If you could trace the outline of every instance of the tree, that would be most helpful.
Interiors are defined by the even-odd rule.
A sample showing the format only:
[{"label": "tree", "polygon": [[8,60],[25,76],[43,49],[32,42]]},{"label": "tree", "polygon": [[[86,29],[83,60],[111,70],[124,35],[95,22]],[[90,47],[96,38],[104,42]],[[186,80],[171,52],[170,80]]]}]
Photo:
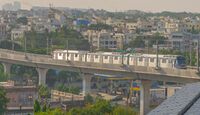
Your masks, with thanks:
[{"label": "tree", "polygon": [[35,100],[34,103],[34,112],[40,112],[41,111],[41,107],[38,101],[39,100]]},{"label": "tree", "polygon": [[64,92],[76,94],[79,94],[80,93],[80,89],[77,87],[70,87],[65,85],[61,83],[57,84],[56,84],[55,88],[56,86],[56,90],[58,90]]},{"label": "tree", "polygon": [[39,88],[39,94],[40,98],[48,98],[50,94],[50,91],[46,85],[40,85]]},{"label": "tree", "polygon": [[139,37],[137,37],[137,38],[131,41],[128,45],[129,48],[144,48],[145,47],[145,43],[143,39]]},{"label": "tree", "polygon": [[102,115],[111,113],[113,109],[113,107],[112,107],[110,102],[102,99],[98,99],[95,104],[90,108],[95,110],[93,111],[95,111],[99,114],[96,115]]},{"label": "tree", "polygon": [[47,111],[47,107],[46,103],[45,103],[42,108],[42,111],[45,112]]},{"label": "tree", "polygon": [[133,111],[131,108],[127,107],[118,106],[116,107],[115,107],[112,113],[114,115],[137,115],[137,112]]},{"label": "tree", "polygon": [[6,75],[3,71],[0,71],[0,82],[4,82],[8,80],[9,77],[7,73]]},{"label": "tree", "polygon": [[92,104],[94,100],[93,101],[93,97],[91,95],[88,94],[84,97],[84,101],[87,103]]},{"label": "tree", "polygon": [[155,33],[152,37],[148,38],[149,40],[148,46],[149,45],[151,47],[156,44],[157,40],[158,42],[158,44],[164,44],[166,38],[163,36],[159,34],[161,33]]},{"label": "tree", "polygon": [[[61,109],[54,109],[52,110],[47,110],[46,112],[38,111],[40,112],[35,112],[34,115],[65,115],[64,112],[61,111]],[[77,115],[77,114],[76,113],[76,115]]]},{"label": "tree", "polygon": [[24,24],[22,25],[27,25],[28,21],[27,17],[21,17],[17,19],[17,23]]},{"label": "tree", "polygon": [[3,115],[6,110],[6,106],[9,101],[9,100],[6,96],[6,92],[4,88],[2,87],[0,87],[0,114]]}]

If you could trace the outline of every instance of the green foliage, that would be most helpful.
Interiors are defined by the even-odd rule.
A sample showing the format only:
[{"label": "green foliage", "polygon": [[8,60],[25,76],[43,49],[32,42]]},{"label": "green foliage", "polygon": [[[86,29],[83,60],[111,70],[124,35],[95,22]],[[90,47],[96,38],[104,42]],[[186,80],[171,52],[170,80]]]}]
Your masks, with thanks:
[{"label": "green foliage", "polygon": [[10,76],[8,74],[4,73],[4,70],[3,65],[0,65],[0,82],[4,82],[7,81]]},{"label": "green foliage", "polygon": [[118,106],[116,107],[115,107],[112,113],[112,115],[137,115],[137,112],[134,111],[130,108],[128,107]]},{"label": "green foliage", "polygon": [[25,25],[27,25],[28,21],[27,17],[21,17],[17,19],[17,23]]},{"label": "green foliage", "polygon": [[36,112],[33,114],[35,115],[65,115],[64,112],[61,111],[61,109],[56,109],[52,110],[48,110],[45,112],[40,112],[42,111]]},{"label": "green foliage", "polygon": [[77,108],[74,108],[70,109],[70,111],[66,114],[69,115],[81,115],[82,110]]},{"label": "green foliage", "polygon": [[47,105],[45,103],[42,108],[42,111],[45,112],[47,111]]},{"label": "green foliage", "polygon": [[110,102],[105,100],[100,99],[96,101],[96,103],[92,106],[92,110],[93,108],[98,114],[99,115],[107,114],[112,112],[113,108],[114,107],[112,107]]},{"label": "green foliage", "polygon": [[145,47],[145,43],[143,39],[138,37],[137,38],[131,41],[128,45],[129,48],[144,48]]},{"label": "green foliage", "polygon": [[87,106],[87,107],[79,109],[80,108],[74,108],[70,110],[67,114],[68,115],[137,115],[137,112],[136,112],[130,108],[126,107],[118,106],[112,106],[110,102],[108,101],[103,100],[101,99],[97,99],[97,102],[96,100],[95,104]]},{"label": "green foliage", "polygon": [[50,96],[50,92],[49,88],[45,85],[40,85],[39,88],[39,94],[40,98],[48,98]]},{"label": "green foliage", "polygon": [[163,44],[165,39],[165,37],[160,35],[159,33],[155,33],[150,39],[149,37],[149,41],[148,45],[151,47],[156,44],[157,40],[158,42],[158,44]]},{"label": "green foliage", "polygon": [[189,30],[187,31],[193,34],[199,34],[200,32],[200,30],[195,29],[194,26],[193,26],[191,30]]},{"label": "green foliage", "polygon": [[64,92],[76,94],[79,94],[80,93],[80,89],[76,87],[72,87],[64,86],[66,85],[59,83],[61,84],[57,84],[56,89],[57,90]]},{"label": "green foliage", "polygon": [[190,52],[186,51],[188,52],[182,52],[175,50],[169,50],[161,49],[163,50],[159,50],[159,54],[163,54],[168,55],[166,54],[175,55],[181,55],[185,57],[186,59],[186,64],[189,65],[190,65],[190,61],[191,61],[191,65],[194,66],[195,66],[195,65],[197,61],[196,56],[196,52],[194,51],[191,52],[191,60],[190,57]]},{"label": "green foliage", "polygon": [[74,72],[66,71],[60,71],[58,75],[58,79],[57,80],[63,83],[67,83],[66,82],[68,83],[76,80],[80,78],[78,73]]},{"label": "green foliage", "polygon": [[[21,38],[21,43],[24,44],[24,40],[25,40],[26,37],[27,45],[27,51],[31,53],[44,54],[46,54],[47,50],[47,42],[48,40],[49,47],[49,51],[55,49],[63,49],[67,48],[67,40],[68,42],[68,47],[69,49],[80,50],[89,50],[90,46],[88,41],[84,39],[82,35],[78,32],[74,30],[69,29],[66,27],[61,28],[61,29],[54,32],[47,32],[47,31],[43,33],[39,33],[33,30],[29,32],[26,32],[25,34],[25,38],[23,38]],[[52,47],[50,47],[51,42],[52,40]]]},{"label": "green foliage", "polygon": [[6,92],[4,88],[2,87],[0,87],[0,114],[3,115],[6,110],[6,105],[9,101],[9,100],[6,96]]},{"label": "green foliage", "polygon": [[67,113],[62,112],[60,109],[50,110],[45,111],[47,112],[36,112],[35,115],[138,115],[138,113],[132,109],[128,107],[118,106],[112,106],[110,102],[105,100],[99,99],[97,99],[95,103],[92,105],[87,105],[86,107],[82,108],[74,108],[70,109]]},{"label": "green foliage", "polygon": [[88,28],[88,29],[97,30],[103,30],[101,29],[112,30],[113,28],[113,27],[109,25],[101,23],[97,23],[99,24],[91,24]]},{"label": "green foliage", "polygon": [[8,80],[9,77],[7,73],[6,75],[3,70],[3,66],[1,64],[0,69],[0,82],[4,82]]},{"label": "green foliage", "polygon": [[[6,49],[10,49],[11,51],[12,47],[12,42],[7,40],[4,40],[0,42],[0,48]],[[15,42],[14,43],[14,49],[18,51],[21,51],[22,50],[22,46],[19,46],[21,45]]]},{"label": "green foliage", "polygon": [[41,107],[39,102],[37,101],[39,100],[35,100],[34,103],[34,112],[40,112],[41,111]]},{"label": "green foliage", "polygon": [[88,94],[84,97],[84,101],[87,103],[92,104],[94,100],[92,96]]}]

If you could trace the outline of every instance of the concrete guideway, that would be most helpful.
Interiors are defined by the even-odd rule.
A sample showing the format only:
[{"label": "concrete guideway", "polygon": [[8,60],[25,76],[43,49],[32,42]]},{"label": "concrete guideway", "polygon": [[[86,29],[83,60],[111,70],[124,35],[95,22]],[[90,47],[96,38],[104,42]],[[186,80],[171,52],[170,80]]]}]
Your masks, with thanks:
[{"label": "concrete guideway", "polygon": [[59,69],[73,71],[82,73],[86,73],[95,74],[95,73],[102,74],[115,75],[119,75],[129,77],[133,79],[156,80],[170,82],[175,82],[184,83],[195,82],[200,81],[200,78],[196,70],[192,69],[179,69],[165,68],[161,68],[160,70],[156,70],[156,69],[151,67],[137,66],[117,65],[106,64],[102,64],[85,62],[74,62],[68,61],[70,62],[55,60],[53,60],[51,56],[42,55],[32,54],[27,53],[25,57],[25,53],[12,51],[8,50],[4,50],[0,49],[0,61],[6,63],[13,64],[17,64],[34,67],[38,68],[49,69]]},{"label": "concrete guideway", "polygon": [[64,61],[54,60],[51,56],[26,53],[0,49],[0,60],[2,63],[4,67],[5,72],[9,74],[10,72],[10,68],[12,64],[17,64],[27,66],[35,67],[38,73],[39,77],[39,84],[45,84],[46,82],[46,74],[49,68],[50,69],[56,69],[72,71],[81,73],[81,75],[83,79],[83,95],[90,93],[90,86],[91,78],[96,74],[116,75],[119,76],[132,79],[135,80],[139,80],[141,81],[140,100],[140,115],[146,115],[149,111],[149,100],[150,96],[149,90],[150,92],[151,81],[155,81],[153,80],[160,81],[171,82],[186,83],[199,82],[200,80],[200,79],[199,75],[195,69],[182,69],[162,68],[157,70],[157,69],[151,67],[137,66],[122,65],[106,64],[91,63],[87,62]]}]

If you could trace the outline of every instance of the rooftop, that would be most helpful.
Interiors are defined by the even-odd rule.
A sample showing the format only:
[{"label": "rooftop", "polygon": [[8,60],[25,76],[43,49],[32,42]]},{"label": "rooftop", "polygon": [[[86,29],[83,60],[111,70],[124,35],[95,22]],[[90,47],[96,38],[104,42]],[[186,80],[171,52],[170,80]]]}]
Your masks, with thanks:
[{"label": "rooftop", "polygon": [[150,112],[148,115],[199,115],[200,111],[200,83],[192,83],[194,84],[189,84],[185,86],[180,90],[178,91],[172,96],[166,100],[159,106]]}]

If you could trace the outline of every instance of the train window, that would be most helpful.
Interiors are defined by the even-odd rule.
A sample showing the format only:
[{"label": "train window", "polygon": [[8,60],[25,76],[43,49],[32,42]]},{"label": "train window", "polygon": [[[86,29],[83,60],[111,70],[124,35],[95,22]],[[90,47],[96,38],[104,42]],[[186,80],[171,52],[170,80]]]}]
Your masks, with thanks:
[{"label": "train window", "polygon": [[75,57],[78,57],[78,54],[75,54]]},{"label": "train window", "polygon": [[104,56],[104,59],[108,59],[108,56]]},{"label": "train window", "polygon": [[134,59],[135,58],[131,57],[131,61],[134,61]]},{"label": "train window", "polygon": [[98,58],[98,55],[95,55],[95,58]]},{"label": "train window", "polygon": [[142,56],[141,58],[140,56],[139,61],[142,62],[143,60]]},{"label": "train window", "polygon": [[167,60],[166,59],[162,59],[162,63],[166,63]]},{"label": "train window", "polygon": [[118,56],[115,56],[114,59],[117,60],[118,60]]},{"label": "train window", "polygon": [[154,58],[150,58],[150,62],[154,62]]}]

